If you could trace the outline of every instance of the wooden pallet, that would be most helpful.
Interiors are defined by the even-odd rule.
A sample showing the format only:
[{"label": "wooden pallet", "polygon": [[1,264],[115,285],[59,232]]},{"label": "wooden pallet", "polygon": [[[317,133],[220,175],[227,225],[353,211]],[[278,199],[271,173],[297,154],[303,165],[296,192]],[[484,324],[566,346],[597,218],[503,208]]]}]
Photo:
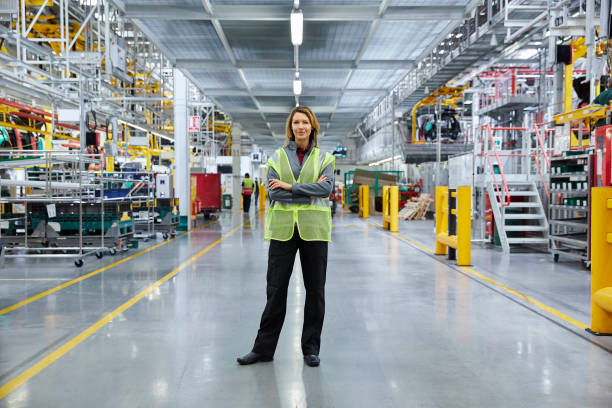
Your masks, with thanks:
[{"label": "wooden pallet", "polygon": [[424,220],[427,211],[432,200],[429,194],[422,194],[414,201],[408,201],[405,205],[403,209],[399,211],[398,218],[404,220]]}]

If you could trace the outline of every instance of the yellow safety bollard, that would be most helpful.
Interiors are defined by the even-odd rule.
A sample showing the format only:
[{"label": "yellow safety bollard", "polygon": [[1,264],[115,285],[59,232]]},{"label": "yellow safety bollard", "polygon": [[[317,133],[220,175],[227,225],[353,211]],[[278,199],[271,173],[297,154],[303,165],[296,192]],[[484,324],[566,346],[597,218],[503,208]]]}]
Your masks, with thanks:
[{"label": "yellow safety bollard", "polygon": [[448,225],[448,186],[436,186],[436,246],[435,255],[447,255],[448,246],[441,242],[437,238],[440,234],[447,233]]},{"label": "yellow safety bollard", "polygon": [[[471,187],[467,186],[458,187],[456,191],[451,192],[449,198],[449,189],[445,186],[436,186],[436,255],[445,255],[448,253],[450,260],[454,260],[456,255],[458,265],[463,266],[471,265]],[[449,209],[449,201],[453,201],[455,208]]]},{"label": "yellow safety bollard", "polygon": [[259,188],[259,211],[265,211],[266,191],[266,190],[264,185],[260,185]]},{"label": "yellow safety bollard", "polygon": [[383,228],[388,229],[392,232],[398,232],[399,222],[399,190],[398,186],[383,186]]},{"label": "yellow safety bollard", "polygon": [[365,185],[361,185],[359,188],[359,216],[365,219],[369,218],[369,186]]},{"label": "yellow safety bollard", "polygon": [[343,208],[345,207],[344,194],[344,186],[341,186],[341,207]]},{"label": "yellow safety bollard", "polygon": [[457,193],[457,208],[458,212],[457,217],[457,264],[461,266],[466,266],[471,264],[471,187],[467,186],[459,186]]},{"label": "yellow safety bollard", "polygon": [[612,187],[597,187],[592,189],[591,198],[591,326],[587,331],[599,335],[612,335]]}]

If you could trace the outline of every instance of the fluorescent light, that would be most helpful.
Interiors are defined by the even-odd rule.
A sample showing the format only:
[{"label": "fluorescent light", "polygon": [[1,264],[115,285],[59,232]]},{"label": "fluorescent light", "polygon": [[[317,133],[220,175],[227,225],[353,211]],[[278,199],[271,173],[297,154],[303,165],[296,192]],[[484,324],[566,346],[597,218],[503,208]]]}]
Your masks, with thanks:
[{"label": "fluorescent light", "polygon": [[295,96],[301,95],[302,89],[302,84],[300,79],[299,78],[299,72],[296,72],[295,77],[293,81],[293,92]]},{"label": "fluorescent light", "polygon": [[302,44],[303,38],[303,12],[299,9],[293,9],[290,16],[291,28],[291,41],[294,46],[298,46]]}]

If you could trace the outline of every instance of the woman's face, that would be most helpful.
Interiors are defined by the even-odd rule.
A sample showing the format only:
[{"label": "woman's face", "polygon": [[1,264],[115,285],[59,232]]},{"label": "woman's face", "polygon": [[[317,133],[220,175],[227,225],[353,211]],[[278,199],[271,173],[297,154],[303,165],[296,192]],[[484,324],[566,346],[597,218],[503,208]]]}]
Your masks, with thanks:
[{"label": "woman's face", "polygon": [[305,113],[297,112],[293,116],[291,125],[293,133],[295,137],[295,143],[301,147],[305,147],[308,145],[309,139],[312,129],[312,127],[308,117]]}]

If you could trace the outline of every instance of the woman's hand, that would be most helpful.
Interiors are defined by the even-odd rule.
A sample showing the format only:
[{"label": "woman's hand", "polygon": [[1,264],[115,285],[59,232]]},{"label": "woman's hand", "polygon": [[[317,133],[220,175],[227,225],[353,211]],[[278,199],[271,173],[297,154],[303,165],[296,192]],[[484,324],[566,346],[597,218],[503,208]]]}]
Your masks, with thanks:
[{"label": "woman's hand", "polygon": [[317,181],[317,183],[325,182],[327,179],[325,175],[321,175]]},{"label": "woman's hand", "polygon": [[272,190],[280,188],[281,189],[288,191],[292,191],[292,185],[290,184],[277,179],[271,179],[269,183],[269,188]]}]

